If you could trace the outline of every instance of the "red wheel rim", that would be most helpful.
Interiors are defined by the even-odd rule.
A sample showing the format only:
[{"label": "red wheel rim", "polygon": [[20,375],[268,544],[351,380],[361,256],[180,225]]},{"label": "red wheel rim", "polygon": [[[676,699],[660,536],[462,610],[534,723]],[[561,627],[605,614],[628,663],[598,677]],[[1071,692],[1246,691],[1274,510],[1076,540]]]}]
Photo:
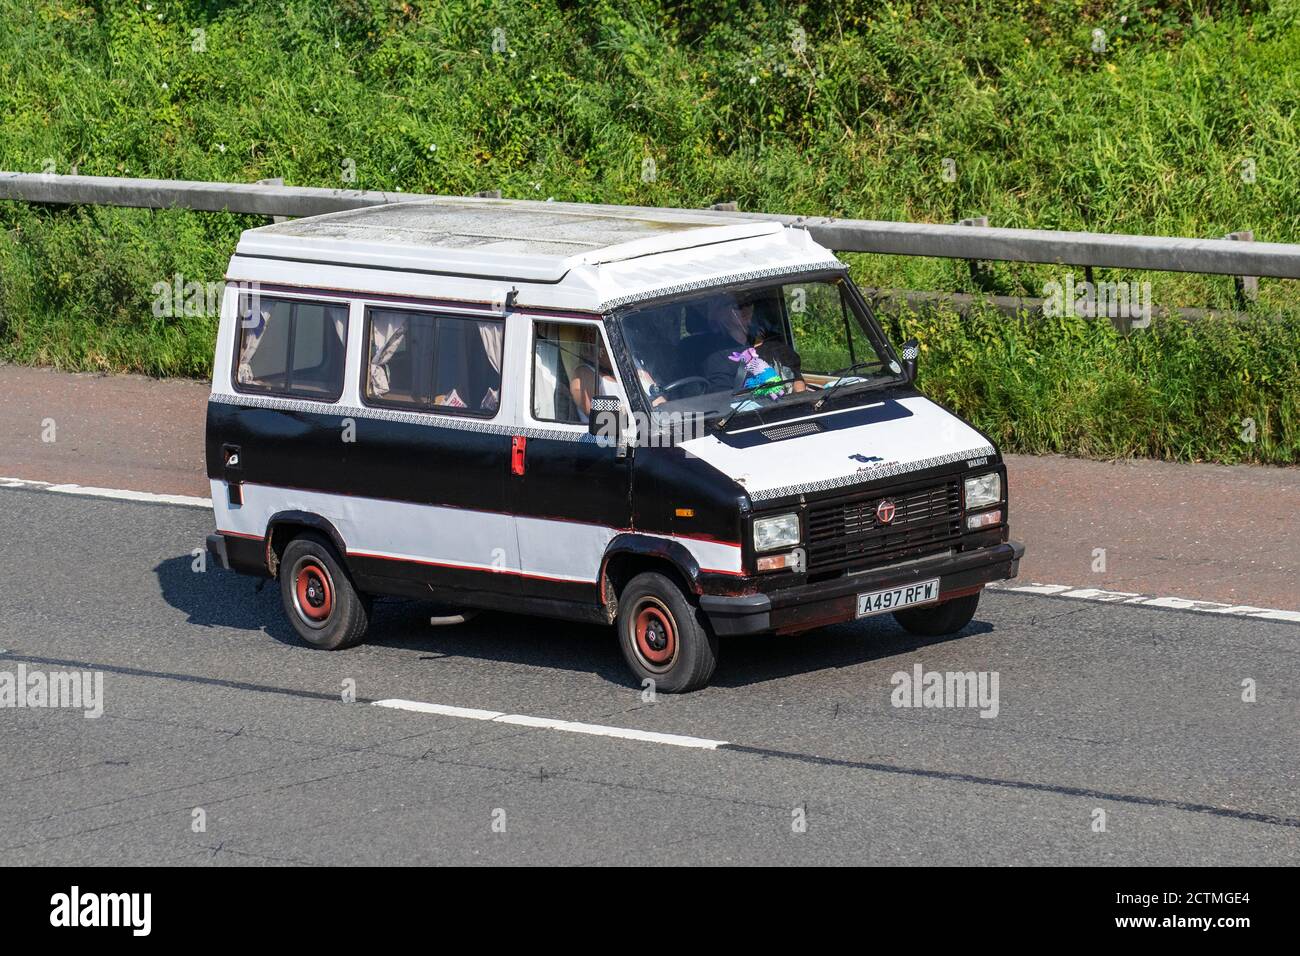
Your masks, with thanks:
[{"label": "red wheel rim", "polygon": [[638,653],[646,663],[654,667],[665,667],[673,661],[677,652],[678,641],[672,618],[666,609],[656,604],[644,604],[636,615],[633,622],[634,636]]},{"label": "red wheel rim", "polygon": [[321,622],[327,620],[332,612],[333,598],[332,585],[328,574],[323,567],[313,562],[306,562],[299,567],[295,581],[296,601],[297,608],[303,616],[314,622]]}]

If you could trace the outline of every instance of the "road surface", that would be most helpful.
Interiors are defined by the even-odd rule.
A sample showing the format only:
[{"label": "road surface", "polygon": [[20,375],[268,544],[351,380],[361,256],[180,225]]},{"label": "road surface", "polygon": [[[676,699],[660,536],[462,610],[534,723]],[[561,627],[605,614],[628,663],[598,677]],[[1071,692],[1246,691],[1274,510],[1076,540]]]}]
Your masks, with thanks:
[{"label": "road surface", "polygon": [[[297,864],[552,863],[579,864],[1297,864],[1300,854],[1300,624],[1004,591],[986,593],[974,622],[957,638],[917,639],[882,617],[795,638],[725,639],[713,686],[696,694],[647,700],[631,685],[610,630],[494,614],[454,627],[430,627],[431,604],[381,601],[369,644],[339,654],[312,650],[293,639],[273,586],[193,563],[212,519],[201,509],[0,487],[0,673],[87,671],[102,673],[102,717],[69,708],[0,708],[0,864]],[[895,707],[895,673],[977,672],[998,677],[997,711]],[[1254,681],[1255,702],[1243,701],[1243,681]]]}]

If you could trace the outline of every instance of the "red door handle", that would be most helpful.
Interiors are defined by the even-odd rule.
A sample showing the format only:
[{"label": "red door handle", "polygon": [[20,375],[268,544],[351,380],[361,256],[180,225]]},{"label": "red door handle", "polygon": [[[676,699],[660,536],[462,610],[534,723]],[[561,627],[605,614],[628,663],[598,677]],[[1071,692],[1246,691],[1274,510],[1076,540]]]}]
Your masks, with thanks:
[{"label": "red door handle", "polygon": [[526,436],[513,436],[511,450],[511,470],[513,475],[522,476],[525,472],[525,456],[527,440]]}]

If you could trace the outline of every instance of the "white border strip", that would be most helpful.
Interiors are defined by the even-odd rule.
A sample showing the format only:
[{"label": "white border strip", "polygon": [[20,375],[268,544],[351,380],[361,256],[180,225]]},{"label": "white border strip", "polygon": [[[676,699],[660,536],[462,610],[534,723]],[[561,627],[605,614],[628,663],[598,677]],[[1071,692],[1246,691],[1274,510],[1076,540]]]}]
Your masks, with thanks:
[{"label": "white border strip", "polygon": [[1076,588],[1068,585],[1042,584],[1015,585],[1002,582],[994,582],[985,586],[989,589],[1017,593],[1042,595],[1111,604],[1117,603],[1193,611],[1210,614],[1300,623],[1300,611],[1283,610],[1173,597],[1159,597],[1130,592],[1111,591],[1098,588]]},{"label": "white border strip", "polygon": [[725,741],[625,728],[498,712],[400,699],[387,699],[372,702],[374,706],[403,710],[419,713],[455,717],[542,729],[647,742],[688,748],[712,750],[724,745]]},{"label": "white border strip", "polygon": [[212,508],[212,499],[185,495],[163,494],[136,491],[85,486],[69,483],[58,484],[54,483],[5,477],[0,477],[0,488],[18,488],[32,490],[39,490],[73,495],[208,509]]}]

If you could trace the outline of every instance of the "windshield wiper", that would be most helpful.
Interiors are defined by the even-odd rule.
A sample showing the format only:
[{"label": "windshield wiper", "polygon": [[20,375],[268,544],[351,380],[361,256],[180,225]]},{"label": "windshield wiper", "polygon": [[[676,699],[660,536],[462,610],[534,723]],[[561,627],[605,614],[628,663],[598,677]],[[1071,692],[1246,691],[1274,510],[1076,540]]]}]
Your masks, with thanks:
[{"label": "windshield wiper", "polygon": [[[733,398],[754,393],[757,389],[776,387],[803,380],[797,376],[791,378],[764,382],[737,390],[732,393]],[[723,416],[717,421],[717,428],[724,431],[726,426],[741,408],[744,403],[737,403]],[[759,411],[756,409],[749,409],[749,411]]]},{"label": "windshield wiper", "polygon": [[820,396],[813,406],[813,411],[820,410],[831,397],[843,386],[854,384],[864,384],[866,380],[856,380],[846,379],[845,375],[850,375],[871,366],[878,366],[882,367],[886,364],[883,360],[878,359],[867,361],[859,362],[833,373],[838,378],[832,385],[823,388]]}]

